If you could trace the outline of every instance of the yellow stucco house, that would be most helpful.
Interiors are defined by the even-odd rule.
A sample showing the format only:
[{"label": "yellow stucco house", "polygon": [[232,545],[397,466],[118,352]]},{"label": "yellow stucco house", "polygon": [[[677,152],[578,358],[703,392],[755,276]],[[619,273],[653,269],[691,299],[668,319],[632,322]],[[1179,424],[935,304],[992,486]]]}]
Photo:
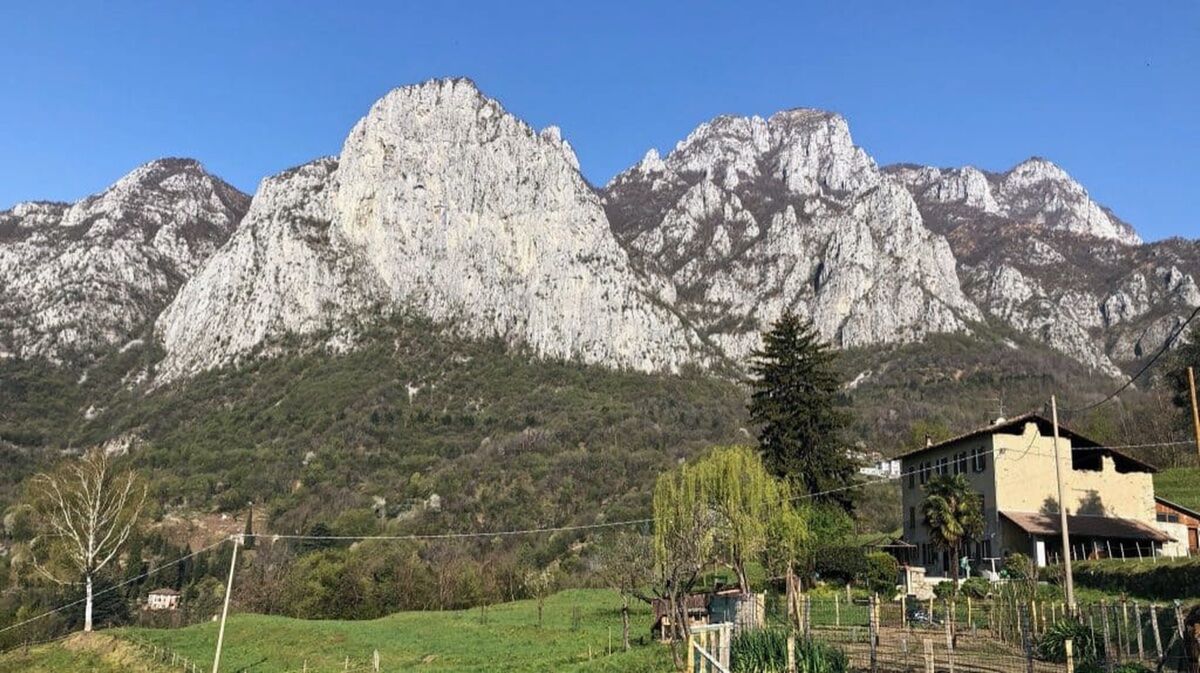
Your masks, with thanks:
[{"label": "yellow stucco house", "polygon": [[[1061,560],[1062,546],[1051,420],[1035,413],[1008,419],[999,419],[993,424],[939,443],[927,442],[927,446],[900,456],[904,521],[903,541],[910,544],[909,565],[922,568],[929,577],[949,575],[950,557],[932,545],[920,511],[924,484],[936,474],[964,474],[982,500],[985,523],[983,536],[963,550],[974,574],[998,567],[1006,555],[1015,552],[1027,554],[1041,566]],[[1060,425],[1059,448],[1072,558],[1136,557],[1157,554],[1173,539],[1156,525],[1156,506],[1152,477],[1156,468],[1128,454],[1102,445]]]}]

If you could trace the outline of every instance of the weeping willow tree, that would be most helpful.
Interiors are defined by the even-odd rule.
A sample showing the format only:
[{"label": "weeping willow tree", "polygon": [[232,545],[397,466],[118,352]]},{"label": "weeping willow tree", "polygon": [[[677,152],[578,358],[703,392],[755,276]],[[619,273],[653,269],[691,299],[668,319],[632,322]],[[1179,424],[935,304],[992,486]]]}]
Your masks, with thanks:
[{"label": "weeping willow tree", "polygon": [[720,447],[696,463],[682,466],[659,477],[654,494],[655,554],[662,593],[670,602],[672,621],[680,626],[683,636],[687,633],[686,599],[697,579],[706,568],[725,563],[735,574],[740,590],[751,591],[746,569],[749,561],[762,560],[769,567],[790,567],[790,561],[800,555],[808,537],[806,511],[794,505],[787,484],[767,471],[759,454],[749,446]]},{"label": "weeping willow tree", "polygon": [[762,558],[767,550],[769,533],[773,534],[788,547],[795,547],[802,541],[803,519],[790,505],[789,490],[784,483],[768,473],[760,456],[750,447],[735,446],[718,449],[696,464],[693,474],[715,519],[715,542],[736,577],[740,590],[750,591],[746,568],[748,561]]}]

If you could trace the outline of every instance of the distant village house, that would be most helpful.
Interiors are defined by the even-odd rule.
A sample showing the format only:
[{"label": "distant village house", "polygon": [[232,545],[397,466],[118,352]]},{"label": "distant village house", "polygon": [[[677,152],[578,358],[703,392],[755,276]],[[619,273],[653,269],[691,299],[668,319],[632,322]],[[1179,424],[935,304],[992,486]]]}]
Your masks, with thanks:
[{"label": "distant village house", "polygon": [[178,608],[180,597],[180,593],[174,589],[166,588],[162,588],[151,591],[148,595],[146,606],[148,610],[174,610]]}]

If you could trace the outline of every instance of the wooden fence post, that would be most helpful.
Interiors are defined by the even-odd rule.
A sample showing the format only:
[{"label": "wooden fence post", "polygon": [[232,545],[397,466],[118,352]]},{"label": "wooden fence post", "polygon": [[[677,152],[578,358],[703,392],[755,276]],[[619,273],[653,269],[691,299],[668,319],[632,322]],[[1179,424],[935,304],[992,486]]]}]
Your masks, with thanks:
[{"label": "wooden fence post", "polygon": [[902,629],[908,627],[907,620],[907,595],[902,593],[901,598],[901,623]]},{"label": "wooden fence post", "polygon": [[840,628],[840,600],[838,594],[835,593],[834,596],[835,618],[835,626]]},{"label": "wooden fence post", "polygon": [[877,673],[878,669],[877,653],[878,633],[878,594],[872,594],[869,607],[869,633],[870,667],[871,673]]},{"label": "wooden fence post", "polygon": [[1114,652],[1110,636],[1110,630],[1109,609],[1106,601],[1101,601],[1102,622],[1105,653],[1106,669],[1108,673],[1112,673],[1114,665],[1114,658],[1116,653]]},{"label": "wooden fence post", "polygon": [[1024,610],[1018,610],[1018,617],[1021,627],[1022,643],[1026,664],[1027,673],[1034,673],[1033,651],[1032,644],[1031,620],[1033,616],[1031,604],[1029,613]]},{"label": "wooden fence post", "polygon": [[686,643],[687,655],[686,659],[687,663],[687,669],[688,673],[692,673],[695,671],[694,638],[694,634],[690,634]]},{"label": "wooden fence post", "polygon": [[954,643],[953,628],[952,624],[953,614],[951,614],[949,619],[945,619],[945,637],[947,650],[948,664],[948,669],[949,673],[954,673]]},{"label": "wooden fence post", "polygon": [[791,631],[789,631],[786,644],[787,650],[786,656],[787,668],[787,673],[797,673],[795,655],[796,644],[795,633]]},{"label": "wooden fence post", "polygon": [[1066,673],[1074,673],[1073,639],[1067,638],[1064,643],[1066,659]]},{"label": "wooden fence post", "polygon": [[380,671],[380,655],[377,649],[373,653],[373,670],[377,673]]},{"label": "wooden fence post", "polygon": [[1143,623],[1139,604],[1135,601],[1133,606],[1136,631],[1136,638],[1139,660],[1144,660],[1145,656],[1143,627]]},{"label": "wooden fence post", "polygon": [[1131,656],[1131,643],[1129,635],[1128,603],[1126,598],[1122,597],[1121,601],[1122,619],[1122,625],[1120,629],[1123,635],[1123,652],[1126,657]]},{"label": "wooden fence post", "polygon": [[731,665],[732,624],[727,623],[722,625],[720,633],[721,637],[720,648],[718,656],[722,666],[728,671]]},{"label": "wooden fence post", "polygon": [[925,669],[926,673],[935,673],[933,640],[927,638],[923,640],[924,652]]},{"label": "wooden fence post", "polygon": [[1153,602],[1150,607],[1150,620],[1154,638],[1156,658],[1160,660],[1163,658],[1163,651],[1161,635],[1159,629],[1157,614],[1157,605]]}]

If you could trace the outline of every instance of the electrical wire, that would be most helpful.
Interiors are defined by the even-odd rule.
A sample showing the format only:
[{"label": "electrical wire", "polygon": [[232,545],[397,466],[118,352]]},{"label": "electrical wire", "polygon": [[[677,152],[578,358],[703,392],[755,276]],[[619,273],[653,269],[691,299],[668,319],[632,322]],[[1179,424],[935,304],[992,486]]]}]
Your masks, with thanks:
[{"label": "electrical wire", "polygon": [[1165,341],[1157,353],[1136,373],[1123,384],[1098,402],[1077,408],[1063,409],[1063,413],[1073,414],[1089,410],[1099,406],[1114,398],[1130,386],[1154,365],[1158,360],[1170,347],[1193,319],[1200,315],[1200,306],[1197,306],[1190,315]]}]

